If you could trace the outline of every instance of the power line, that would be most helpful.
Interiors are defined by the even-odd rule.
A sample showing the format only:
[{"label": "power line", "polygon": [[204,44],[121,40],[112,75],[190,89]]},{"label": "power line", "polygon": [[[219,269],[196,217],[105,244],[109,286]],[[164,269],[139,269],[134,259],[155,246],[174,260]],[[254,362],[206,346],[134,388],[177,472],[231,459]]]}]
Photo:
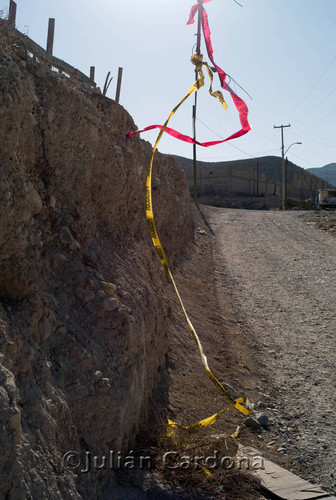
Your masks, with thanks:
[{"label": "power line", "polygon": [[301,157],[293,153],[291,153],[291,155],[301,160],[302,161],[306,162],[314,166],[315,167],[316,167],[316,163],[313,163],[308,160],[304,159]]},{"label": "power line", "polygon": [[[232,145],[231,146],[247,155],[252,157],[253,158],[258,158],[258,157],[247,152],[238,147],[233,144],[229,142],[226,143],[230,145]],[[225,139],[217,133],[217,132],[212,129],[206,124],[201,120],[198,117],[197,120],[201,123],[208,129],[216,135],[221,139]],[[262,154],[270,152],[278,151],[282,148],[277,148],[273,149],[265,151],[260,151],[256,153],[261,154]],[[220,157],[213,157],[213,159],[216,158],[222,158]]]},{"label": "power line", "polygon": [[[197,120],[201,123],[208,129],[216,135],[221,139],[224,140],[224,138],[215,131],[212,129],[206,124],[201,120],[198,117]],[[227,144],[242,152],[247,155],[253,157],[251,158],[255,158],[257,157],[247,152],[236,146],[230,142],[227,142]]]},{"label": "power line", "polygon": [[335,88],[326,96],[321,100],[312,108],[301,116],[303,117],[311,113],[312,112],[323,103],[332,95],[336,92],[336,88]]},{"label": "power line", "polygon": [[334,57],[322,74],[315,83],[310,90],[305,96],[295,107],[289,114],[290,115],[292,115],[305,101],[313,91],[321,80],[325,75],[336,59],[336,54]]},{"label": "power line", "polygon": [[320,123],[322,121],[331,115],[336,111],[336,108],[335,108],[330,112],[329,112],[325,115],[319,120],[314,124],[311,126],[314,127]]},{"label": "power line", "polygon": [[307,153],[307,154],[323,158],[327,158],[330,159],[330,155],[326,155],[319,153],[318,153],[311,151],[305,149],[305,153]]},{"label": "power line", "polygon": [[320,142],[313,139],[311,139],[305,136],[303,136],[300,134],[289,132],[292,136],[307,140],[307,141],[315,143],[321,145],[325,147],[334,148],[336,148],[336,144],[332,145]]},{"label": "power line", "polygon": [[[325,137],[322,136],[311,132],[301,128],[294,125],[293,126],[294,128],[302,131],[306,133],[325,140]],[[329,147],[336,146],[336,143],[332,143],[331,141],[326,141],[329,142]],[[301,136],[298,134],[296,134],[297,136],[305,138],[306,137]],[[306,140],[310,140],[312,139],[308,139]],[[325,145],[327,144],[322,144]],[[330,146],[331,145],[333,146]]]}]

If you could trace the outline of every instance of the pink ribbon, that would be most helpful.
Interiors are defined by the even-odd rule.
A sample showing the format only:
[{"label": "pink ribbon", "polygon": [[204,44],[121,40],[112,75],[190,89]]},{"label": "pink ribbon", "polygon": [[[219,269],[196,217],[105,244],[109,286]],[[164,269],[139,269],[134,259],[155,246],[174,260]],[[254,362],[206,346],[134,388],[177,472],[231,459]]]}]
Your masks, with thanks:
[{"label": "pink ribbon", "polygon": [[[211,42],[211,34],[207,14],[202,5],[199,7],[198,3],[192,6],[188,22],[187,24],[193,24],[195,20],[195,15],[200,7],[201,9],[200,14],[202,17],[202,28],[206,45],[208,56],[213,65],[216,69],[218,73],[222,88],[230,93],[236,108],[238,112],[241,125],[241,129],[225,139],[217,141],[203,142],[203,143],[196,141],[192,138],[177,131],[169,127],[165,127],[165,132],[174,137],[182,141],[189,143],[196,144],[203,147],[213,146],[245,135],[251,128],[248,121],[248,108],[246,104],[229,86],[225,81],[227,75],[215,62],[213,56],[213,50]],[[128,140],[133,134],[137,134],[157,128],[162,129],[162,125],[152,125],[138,131],[131,131],[125,136]],[[213,0],[203,0],[202,4],[208,3]]]}]

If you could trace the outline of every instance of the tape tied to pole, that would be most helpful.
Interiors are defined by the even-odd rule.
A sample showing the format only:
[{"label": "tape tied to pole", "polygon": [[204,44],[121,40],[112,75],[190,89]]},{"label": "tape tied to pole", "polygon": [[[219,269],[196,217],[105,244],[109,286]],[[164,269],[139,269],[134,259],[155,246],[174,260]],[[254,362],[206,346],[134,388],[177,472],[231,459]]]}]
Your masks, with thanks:
[{"label": "tape tied to pole", "polygon": [[[204,147],[209,147],[224,143],[230,140],[238,138],[248,133],[251,129],[248,119],[248,108],[244,100],[240,98],[226,82],[227,74],[214,62],[213,49],[211,41],[211,35],[207,13],[203,6],[196,4],[192,8],[187,24],[193,24],[198,9],[200,8],[201,22],[208,56],[219,77],[222,89],[229,93],[238,112],[241,126],[241,129],[224,139],[220,140],[204,142],[200,142],[169,127],[155,124],[149,126],[137,131],[131,131],[126,136],[129,140],[133,134],[139,134],[156,128],[163,129],[167,133],[177,139],[185,142],[198,145]],[[210,89],[210,93],[219,99],[225,109],[227,107],[221,92],[217,91],[212,93],[212,84],[213,78],[211,70],[207,63],[202,64],[206,64],[211,82]],[[201,57],[196,54],[192,57],[192,62],[195,57]],[[203,0],[203,4],[213,0]],[[187,92],[187,97],[181,101],[181,105],[189,95]],[[197,90],[204,85],[200,85]],[[209,72],[211,72],[211,77]]]},{"label": "tape tied to pole", "polygon": [[[179,104],[173,109],[165,123],[162,127],[159,133],[153,148],[146,184],[146,217],[153,244],[160,259],[162,264],[166,270],[171,281],[190,330],[198,348],[201,358],[204,370],[213,383],[218,387],[230,404],[238,410],[246,415],[250,414],[251,410],[247,398],[240,398],[236,400],[232,399],[218,380],[211,371],[208,364],[207,358],[204,353],[202,345],[189,317],[187,313],[174,279],[170,270],[168,262],[162,245],[159,238],[155,223],[154,216],[152,198],[152,175],[154,156],[159,144],[161,138],[171,118],[186,99],[196,91],[199,86],[204,86],[204,76],[202,70],[199,70],[199,77],[194,83]],[[200,428],[215,422],[217,420],[206,419],[208,423],[200,426]],[[197,56],[200,64],[201,56]]]},{"label": "tape tied to pole", "polygon": [[[146,182],[146,217],[153,244],[164,268],[166,269],[168,276],[171,281],[191,333],[197,346],[205,372],[210,379],[222,393],[229,403],[228,407],[209,417],[184,428],[189,432],[195,432],[210,425],[214,424],[227,409],[232,406],[245,415],[249,415],[253,408],[247,398],[243,398],[233,399],[227,392],[223,386],[210,370],[207,359],[204,353],[202,345],[194,327],[187,313],[169,266],[164,250],[159,238],[155,223],[154,216],[152,198],[152,176],[154,157],[160,141],[165,132],[183,141],[197,144],[206,147],[224,142],[244,134],[241,131],[221,141],[214,141],[206,143],[200,143],[168,127],[169,122],[180,107],[192,94],[204,86],[204,81],[203,66],[205,66],[210,79],[210,87],[209,91],[212,96],[218,99],[226,110],[227,106],[222,94],[220,91],[213,92],[212,88],[213,78],[212,72],[208,64],[203,62],[203,55],[194,54],[190,60],[196,67],[196,73],[198,77],[180,102],[174,107],[169,116],[163,125],[152,125],[142,130],[129,132],[127,138],[134,134],[153,129],[159,128],[160,130],[153,148]],[[168,435],[172,435],[175,429],[184,427],[170,420],[168,422]],[[212,57],[211,61],[218,72],[223,70],[216,66]],[[204,4],[212,0],[204,0]],[[244,107],[241,112],[244,113]]]}]

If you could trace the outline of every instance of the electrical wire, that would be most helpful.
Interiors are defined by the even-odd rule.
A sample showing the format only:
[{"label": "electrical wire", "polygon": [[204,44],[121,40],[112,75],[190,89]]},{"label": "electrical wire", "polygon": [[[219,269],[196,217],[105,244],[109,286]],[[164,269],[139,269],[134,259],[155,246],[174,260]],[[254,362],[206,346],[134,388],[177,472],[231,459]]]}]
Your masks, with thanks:
[{"label": "electrical wire", "polygon": [[[301,130],[301,131],[319,138],[325,140],[325,137],[319,135],[306,130],[301,128],[294,125],[291,126],[296,129]],[[336,147],[336,143],[332,143],[331,141],[326,141],[329,142],[329,146],[331,143],[333,147]],[[300,137],[304,138],[306,137],[301,136],[297,134],[299,138]],[[312,139],[308,139],[306,140],[310,140]],[[291,133],[290,130],[289,133]],[[322,144],[325,145],[327,144]]]},{"label": "electrical wire", "polygon": [[336,59],[336,54],[334,57],[322,74],[315,83],[309,91],[305,96],[294,108],[289,114],[290,115],[292,115],[305,101],[310,95],[325,75]]},{"label": "electrical wire", "polygon": [[[212,132],[218,137],[223,140],[224,140],[224,137],[220,136],[217,132],[210,128],[210,127],[197,117],[196,119]],[[241,149],[230,142],[225,143],[227,144],[242,152],[247,155],[253,157],[251,158],[255,158],[257,157]]]},{"label": "electrical wire", "polygon": [[336,111],[336,108],[335,108],[330,112],[329,112],[325,115],[319,120],[314,124],[312,125],[313,129],[315,127],[321,122],[325,119],[329,117],[331,115]]},{"label": "electrical wire", "polygon": [[312,112],[322,104],[332,95],[336,92],[336,88],[335,88],[326,96],[308,111],[301,116],[304,117]]},{"label": "electrical wire", "polygon": [[301,160],[302,161],[303,161],[310,164],[314,167],[316,167],[316,163],[313,163],[308,160],[305,159],[301,157],[296,155],[297,154],[291,153],[291,155]]},{"label": "electrical wire", "polygon": [[[333,145],[320,142],[301,135],[299,134],[288,131],[289,134],[295,137],[297,137],[308,141],[311,142],[321,145],[325,147],[334,148],[336,148],[336,144]],[[296,126],[295,128],[297,128]]]},{"label": "electrical wire", "polygon": [[[258,158],[258,157],[247,152],[236,146],[230,142],[227,142],[227,144],[231,146],[249,156],[253,158]],[[196,119],[201,123],[209,130],[216,135],[221,139],[223,139],[224,138],[217,133],[217,132],[210,128],[210,127],[197,117]],[[257,152],[261,154],[269,152],[277,151],[281,149],[282,148],[278,148],[274,149],[262,152]]]}]

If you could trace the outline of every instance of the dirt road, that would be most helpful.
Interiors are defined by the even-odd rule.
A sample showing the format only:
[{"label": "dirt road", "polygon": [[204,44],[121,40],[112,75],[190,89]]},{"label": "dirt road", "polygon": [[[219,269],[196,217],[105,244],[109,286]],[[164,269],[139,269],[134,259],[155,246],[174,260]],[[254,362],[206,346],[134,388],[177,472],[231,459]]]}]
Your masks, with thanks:
[{"label": "dirt road", "polygon": [[335,391],[336,385],[335,364],[336,352],[336,237],[320,230],[311,222],[312,214],[304,212],[287,212],[234,210],[208,207],[201,208],[215,235],[217,257],[215,265],[229,287],[237,312],[246,325],[250,336],[250,345],[259,364],[264,365],[264,372],[258,385],[260,401],[267,402],[260,405],[269,416],[271,423],[270,432],[261,439],[278,453],[290,469],[306,479],[322,485],[331,491],[336,489],[335,465],[336,461]]}]

